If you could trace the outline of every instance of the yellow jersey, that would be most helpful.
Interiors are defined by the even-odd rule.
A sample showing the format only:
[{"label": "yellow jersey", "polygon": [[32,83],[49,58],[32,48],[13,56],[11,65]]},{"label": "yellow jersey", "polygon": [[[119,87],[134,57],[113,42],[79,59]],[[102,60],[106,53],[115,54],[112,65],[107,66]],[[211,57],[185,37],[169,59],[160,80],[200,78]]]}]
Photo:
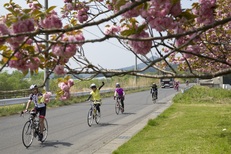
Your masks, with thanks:
[{"label": "yellow jersey", "polygon": [[100,90],[98,88],[94,91],[90,91],[92,92],[90,93],[92,96],[94,101],[101,101]]}]

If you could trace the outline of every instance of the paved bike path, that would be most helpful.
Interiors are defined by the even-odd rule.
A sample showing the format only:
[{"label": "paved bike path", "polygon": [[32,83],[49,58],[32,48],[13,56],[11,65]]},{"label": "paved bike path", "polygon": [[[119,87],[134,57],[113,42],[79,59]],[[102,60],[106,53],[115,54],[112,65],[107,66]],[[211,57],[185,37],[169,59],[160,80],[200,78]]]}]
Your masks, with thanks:
[{"label": "paved bike path", "polygon": [[[148,115],[142,120],[131,128],[125,131],[121,134],[115,138],[99,149],[95,152],[93,153],[96,154],[110,154],[117,149],[118,149],[118,147],[122,145],[130,139],[137,133],[140,131],[146,126],[149,119],[153,119],[155,118],[165,110],[169,107],[170,107],[172,103],[172,98],[176,95],[174,94],[171,95],[163,99],[157,101],[157,103],[159,103],[163,104],[162,106],[157,109],[156,109]],[[146,109],[141,110],[139,114],[144,114],[144,116],[146,112],[148,112],[153,109],[149,107],[144,108]]]}]

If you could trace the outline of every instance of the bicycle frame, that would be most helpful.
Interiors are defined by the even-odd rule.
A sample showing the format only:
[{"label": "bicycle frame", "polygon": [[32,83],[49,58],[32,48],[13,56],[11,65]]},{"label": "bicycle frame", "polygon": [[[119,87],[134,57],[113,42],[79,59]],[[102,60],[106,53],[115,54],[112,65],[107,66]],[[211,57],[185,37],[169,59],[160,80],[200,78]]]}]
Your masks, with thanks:
[{"label": "bicycle frame", "polygon": [[[39,120],[37,116],[37,113],[33,111],[31,111],[30,114],[30,116],[28,120],[24,125],[22,132],[22,141],[25,147],[28,148],[32,143],[34,138],[35,138],[39,135],[40,129],[40,125]],[[43,138],[41,141],[42,143],[46,140],[48,133],[48,123],[46,119],[44,119],[44,123]]]},{"label": "bicycle frame", "polygon": [[96,108],[95,103],[94,105],[94,101],[92,101],[90,105],[91,105],[91,106],[88,112],[87,119],[87,121],[90,128],[93,122],[94,119],[97,125],[98,124],[100,120],[100,114]]},{"label": "bicycle frame", "polygon": [[157,93],[158,92],[154,91],[152,93],[152,99],[153,103],[156,103],[157,97]]},{"label": "bicycle frame", "polygon": [[124,110],[123,109],[121,102],[121,98],[117,97],[116,96],[115,110],[116,114],[118,115],[121,110],[121,112],[122,114]]}]

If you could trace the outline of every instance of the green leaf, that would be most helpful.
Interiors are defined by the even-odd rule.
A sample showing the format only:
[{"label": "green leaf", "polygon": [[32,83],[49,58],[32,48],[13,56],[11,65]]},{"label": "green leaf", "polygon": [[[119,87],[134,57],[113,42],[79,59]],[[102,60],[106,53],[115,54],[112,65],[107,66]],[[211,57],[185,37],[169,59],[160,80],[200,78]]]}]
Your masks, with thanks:
[{"label": "green leaf", "polygon": [[137,32],[138,33],[142,32],[145,28],[146,26],[147,25],[142,25],[138,27]]},{"label": "green leaf", "polygon": [[57,6],[53,6],[49,7],[46,11],[46,13],[48,13],[55,9],[56,7]]},{"label": "green leaf", "polygon": [[125,0],[116,0],[115,7],[115,9],[120,10],[120,7],[126,4],[128,2]]},{"label": "green leaf", "polygon": [[135,34],[136,30],[135,32],[135,29],[127,29],[129,30],[125,30],[121,32],[121,35],[124,36],[129,36]]},{"label": "green leaf", "polygon": [[31,9],[23,9],[23,11],[26,15],[27,14],[31,12]]},{"label": "green leaf", "polygon": [[187,9],[187,10],[181,13],[179,17],[183,18],[181,17],[183,17],[187,19],[187,20],[191,20],[196,18],[197,16],[191,13],[190,9]]}]

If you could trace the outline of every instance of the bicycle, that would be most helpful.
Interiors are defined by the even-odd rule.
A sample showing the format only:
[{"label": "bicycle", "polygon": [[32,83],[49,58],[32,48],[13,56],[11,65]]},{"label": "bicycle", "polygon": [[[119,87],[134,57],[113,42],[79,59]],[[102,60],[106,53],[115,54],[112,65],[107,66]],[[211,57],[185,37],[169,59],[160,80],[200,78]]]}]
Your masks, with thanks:
[{"label": "bicycle", "polygon": [[157,96],[156,92],[153,92],[152,95],[152,100],[154,104],[155,104],[157,100]]},{"label": "bicycle", "polygon": [[[26,148],[30,147],[31,143],[32,144],[34,137],[35,139],[38,135],[39,137],[40,127],[39,119],[36,112],[36,111],[33,110],[29,112],[30,116],[28,121],[24,124],[22,132],[22,140],[23,144]],[[48,123],[45,117],[44,119],[44,124],[43,137],[41,141],[42,143],[47,139],[48,133]],[[21,117],[24,113],[22,110],[21,115]]]},{"label": "bicycle", "polygon": [[93,122],[94,119],[97,125],[98,124],[99,124],[100,119],[101,115],[99,111],[98,113],[98,109],[97,111],[96,106],[94,103],[94,101],[91,101],[91,106],[88,112],[87,117],[87,121],[90,128]]},{"label": "bicycle", "polygon": [[117,115],[118,115],[121,110],[121,113],[125,112],[124,111],[124,107],[123,109],[121,102],[121,98],[119,97],[117,97],[116,100],[115,107],[115,111]]}]

